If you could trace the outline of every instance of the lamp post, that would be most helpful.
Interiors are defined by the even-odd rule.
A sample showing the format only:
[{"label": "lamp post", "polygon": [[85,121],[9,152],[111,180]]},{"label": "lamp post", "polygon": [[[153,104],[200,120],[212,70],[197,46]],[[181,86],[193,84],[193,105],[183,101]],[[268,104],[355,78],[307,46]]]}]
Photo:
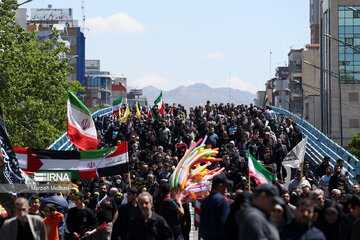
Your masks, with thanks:
[{"label": "lamp post", "polygon": [[323,35],[334,40],[343,44],[344,46],[349,47],[358,53],[360,53],[360,52],[359,48],[354,45],[343,41],[337,38],[332,36],[329,34],[326,33]]},{"label": "lamp post", "polygon": [[349,9],[355,12],[360,12],[360,10],[353,8],[355,7],[349,6],[348,5],[348,9]]},{"label": "lamp post", "polygon": [[[342,114],[342,95],[340,78],[339,74],[320,67],[310,63],[311,62],[305,61],[304,62],[304,63],[310,66],[320,70],[330,75],[330,76],[338,79],[339,95],[339,103],[340,121],[340,138],[341,146],[343,146],[343,133]],[[322,89],[320,89],[320,94],[322,100],[323,94],[323,93]],[[322,120],[323,122],[323,119]],[[330,127],[331,129],[331,126]]]}]

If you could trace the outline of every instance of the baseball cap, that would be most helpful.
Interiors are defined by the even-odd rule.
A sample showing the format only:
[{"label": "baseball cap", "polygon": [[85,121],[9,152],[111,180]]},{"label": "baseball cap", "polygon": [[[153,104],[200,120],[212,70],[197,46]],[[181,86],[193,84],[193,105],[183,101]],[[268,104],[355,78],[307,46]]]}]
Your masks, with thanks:
[{"label": "baseball cap", "polygon": [[212,184],[214,184],[227,183],[227,185],[233,185],[233,181],[229,180],[225,175],[221,174],[219,175],[215,175],[217,176],[213,177],[212,182]]},{"label": "baseball cap", "polygon": [[263,184],[261,185],[255,189],[255,194],[259,194],[263,192],[268,196],[273,196],[273,197],[277,204],[284,205],[284,202],[282,198],[280,197],[279,196],[279,192],[276,186],[272,184]]},{"label": "baseball cap", "polygon": [[75,199],[83,199],[84,198],[84,194],[82,192],[78,192],[74,194]]},{"label": "baseball cap", "polygon": [[51,212],[56,211],[56,207],[55,204],[51,203],[49,203],[45,205],[44,210],[45,211]]},{"label": "baseball cap", "polygon": [[229,144],[234,144],[235,146],[235,142],[233,140],[229,142],[231,143]]}]

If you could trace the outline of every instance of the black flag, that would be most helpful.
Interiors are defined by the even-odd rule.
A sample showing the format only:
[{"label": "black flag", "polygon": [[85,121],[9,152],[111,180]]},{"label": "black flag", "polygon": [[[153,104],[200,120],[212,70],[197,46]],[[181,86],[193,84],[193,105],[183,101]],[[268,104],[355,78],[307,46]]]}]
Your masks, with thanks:
[{"label": "black flag", "polygon": [[25,178],[24,174],[20,168],[14,151],[11,143],[7,133],[4,129],[1,123],[0,125],[0,183],[5,184],[21,184],[25,183]]}]

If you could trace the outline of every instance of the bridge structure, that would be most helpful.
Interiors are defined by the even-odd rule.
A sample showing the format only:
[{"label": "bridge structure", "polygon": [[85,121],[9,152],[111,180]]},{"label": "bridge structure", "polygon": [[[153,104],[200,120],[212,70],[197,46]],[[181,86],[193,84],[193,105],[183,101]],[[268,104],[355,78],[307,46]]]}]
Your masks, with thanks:
[{"label": "bridge structure", "polygon": [[[359,160],[345,149],[329,138],[305,120],[299,117],[295,117],[295,123],[299,126],[303,136],[308,138],[306,148],[306,152],[305,157],[311,165],[316,166],[321,163],[324,156],[329,156],[331,165],[336,165],[336,160],[340,158],[344,160],[344,166],[348,171],[350,176],[350,180],[353,184],[356,174],[360,174],[360,167]],[[61,137],[56,140],[48,149],[55,150],[73,150],[73,145],[67,136],[67,133],[64,133]],[[293,118],[294,115],[290,112],[286,110],[275,107],[271,108],[276,112],[278,119],[282,116],[289,118]],[[112,114],[112,107],[110,107],[99,110],[92,114],[93,118],[101,117]]]}]

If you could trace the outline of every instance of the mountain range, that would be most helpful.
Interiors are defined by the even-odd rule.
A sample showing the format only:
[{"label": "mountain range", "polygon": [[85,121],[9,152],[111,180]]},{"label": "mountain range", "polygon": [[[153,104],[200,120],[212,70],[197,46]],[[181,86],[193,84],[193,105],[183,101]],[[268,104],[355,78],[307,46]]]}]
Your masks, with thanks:
[{"label": "mountain range", "polygon": [[[236,104],[248,104],[253,103],[254,98],[256,97],[255,94],[245,91],[237,89],[220,87],[222,88],[212,88],[205,84],[201,83],[197,83],[192,85],[186,86],[180,86],[172,90],[166,91],[162,91],[164,101],[172,105],[174,103],[178,104],[179,103],[183,105],[187,108],[194,107],[200,105],[205,105],[208,99],[211,103],[228,103],[230,98],[230,102]],[[159,95],[161,90],[155,87],[151,86],[143,87],[143,96],[147,98],[149,104],[152,106],[154,101]],[[128,90],[132,88],[128,86]]]}]

